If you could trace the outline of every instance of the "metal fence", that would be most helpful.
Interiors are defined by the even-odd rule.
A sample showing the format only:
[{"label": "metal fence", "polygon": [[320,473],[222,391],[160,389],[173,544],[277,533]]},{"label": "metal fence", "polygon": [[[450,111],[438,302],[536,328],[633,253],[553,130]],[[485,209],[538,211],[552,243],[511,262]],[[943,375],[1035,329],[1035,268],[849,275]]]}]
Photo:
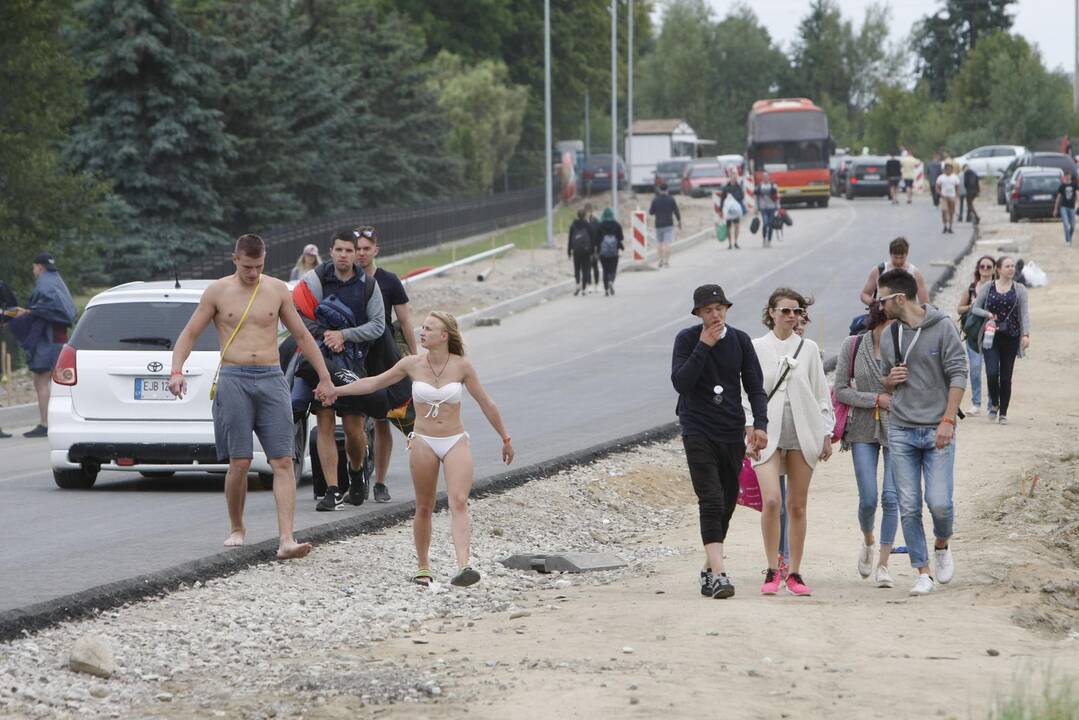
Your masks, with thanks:
[{"label": "metal fence", "polygon": [[[329,239],[335,230],[373,224],[378,230],[381,255],[386,256],[433,247],[443,243],[498,230],[542,217],[544,213],[544,187],[540,187],[485,196],[453,200],[418,208],[387,208],[353,212],[277,229],[262,235],[267,245],[266,274],[285,278],[307,244],[314,243],[325,256],[329,248]],[[179,272],[183,278],[216,278],[232,273],[234,269],[230,259],[232,248],[223,246],[201,258],[186,264]]]}]

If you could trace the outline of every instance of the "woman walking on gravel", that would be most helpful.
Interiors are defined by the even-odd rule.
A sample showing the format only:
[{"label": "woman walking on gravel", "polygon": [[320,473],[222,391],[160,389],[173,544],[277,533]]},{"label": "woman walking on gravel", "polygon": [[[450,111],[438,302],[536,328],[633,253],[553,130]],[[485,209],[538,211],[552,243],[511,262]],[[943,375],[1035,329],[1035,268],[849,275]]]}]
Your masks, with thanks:
[{"label": "woman walking on gravel", "polygon": [[501,456],[504,463],[511,464],[514,450],[498,409],[483,387],[471,362],[465,357],[463,341],[455,319],[451,314],[435,311],[426,318],[420,331],[420,344],[428,352],[403,358],[392,368],[377,376],[362,379],[336,389],[336,395],[365,395],[390,386],[407,377],[411,378],[416,409],[415,431],[409,435],[410,465],[416,499],[413,529],[419,568],[411,581],[427,587],[434,579],[429,567],[429,551],[440,467],[445,473],[453,541],[459,570],[450,583],[459,586],[468,586],[480,581],[480,574],[469,565],[471,530],[468,500],[473,481],[473,464],[468,433],[464,429],[461,418],[462,389],[467,389],[502,440]]},{"label": "woman walking on gravel", "polygon": [[985,284],[979,291],[972,311],[977,315],[991,318],[996,325],[991,347],[983,348],[989,399],[988,416],[991,422],[995,420],[1002,425],[1006,425],[1012,390],[1012,379],[1016,357],[1022,357],[1029,346],[1030,320],[1027,288],[1014,280],[1016,269],[1015,260],[1009,256],[1001,256],[996,262],[997,279]]},{"label": "woman walking on gravel", "polygon": [[606,296],[615,295],[614,284],[620,255],[624,248],[623,228],[615,218],[614,211],[610,208],[606,208],[602,214],[600,223],[597,227],[594,240],[603,272],[603,280]]},{"label": "woman walking on gravel", "polygon": [[[841,448],[851,450],[859,494],[858,518],[862,536],[857,565],[860,576],[866,578],[872,574],[877,587],[890,588],[895,586],[887,567],[899,522],[898,499],[887,444],[887,426],[891,397],[882,384],[880,342],[883,332],[893,321],[886,318],[878,303],[873,303],[866,324],[868,332],[845,338],[838,355],[834,384],[836,399],[852,408],[846,422]],[[876,541],[873,530],[878,500],[877,469],[880,456],[884,461],[883,485],[880,493],[881,519],[879,557],[874,571],[873,552]]]},{"label": "woman walking on gravel", "polygon": [[786,582],[787,590],[796,596],[812,594],[800,573],[806,533],[806,510],[809,486],[817,460],[827,460],[831,454],[830,436],[834,423],[830,394],[818,347],[812,340],[800,337],[794,332],[799,320],[812,302],[792,288],[778,288],[772,293],[763,315],[763,322],[771,332],[752,341],[764,375],[764,387],[769,390],[768,413],[768,443],[762,452],[754,452],[754,465],[760,486],[763,505],[761,523],[767,567],[760,593],[775,596],[783,582],[777,564],[780,536],[780,500],[779,476],[784,473],[788,479],[788,504],[790,551],[790,567]]},{"label": "woman walking on gravel", "polygon": [[[995,277],[995,261],[993,257],[985,255],[979,258],[976,264],[972,281],[962,294],[957,309],[962,328],[966,316],[971,310],[979,292],[983,287],[992,282]],[[970,376],[971,397],[972,405],[966,414],[974,416],[979,415],[981,406],[982,375],[983,359],[980,347],[975,347],[980,338],[975,337],[967,339],[966,346]]]}]

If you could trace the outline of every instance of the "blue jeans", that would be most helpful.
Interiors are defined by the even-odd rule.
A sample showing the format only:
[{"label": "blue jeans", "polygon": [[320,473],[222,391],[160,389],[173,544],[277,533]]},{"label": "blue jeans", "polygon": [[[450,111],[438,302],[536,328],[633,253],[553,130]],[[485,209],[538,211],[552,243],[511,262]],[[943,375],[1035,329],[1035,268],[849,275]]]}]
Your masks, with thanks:
[{"label": "blue jeans", "polygon": [[983,358],[982,353],[976,352],[968,345],[966,346],[969,368],[969,379],[971,391],[971,402],[974,407],[981,407],[982,374]]},{"label": "blue jeans", "polygon": [[760,209],[761,221],[762,237],[765,243],[770,243],[772,239],[772,228],[776,210],[771,208]]},{"label": "blue jeans", "polygon": [[923,481],[924,476],[924,497],[932,518],[934,534],[937,539],[946,540],[952,536],[954,512],[953,500],[954,466],[956,439],[943,449],[935,448],[936,427],[903,427],[892,424],[889,428],[888,438],[890,459],[898,497],[901,523],[912,567],[917,568],[928,567],[929,557],[922,519]]},{"label": "blue jeans", "polygon": [[1076,212],[1075,208],[1062,207],[1060,209],[1060,215],[1064,231],[1065,240],[1067,244],[1071,244],[1076,221]]},{"label": "blue jeans", "polygon": [[781,500],[780,519],[781,529],[779,551],[785,562],[789,564],[790,555],[789,548],[787,502],[787,480],[785,475],[781,475],[779,479],[781,494]]},{"label": "blue jeans", "polygon": [[878,500],[877,487],[877,471],[879,455],[883,452],[884,464],[883,486],[880,495],[880,503],[882,515],[879,543],[887,545],[894,544],[899,518],[898,507],[898,500],[889,450],[876,442],[856,442],[851,445],[852,457],[858,486],[859,498],[858,518],[860,527],[863,533],[872,533]]}]

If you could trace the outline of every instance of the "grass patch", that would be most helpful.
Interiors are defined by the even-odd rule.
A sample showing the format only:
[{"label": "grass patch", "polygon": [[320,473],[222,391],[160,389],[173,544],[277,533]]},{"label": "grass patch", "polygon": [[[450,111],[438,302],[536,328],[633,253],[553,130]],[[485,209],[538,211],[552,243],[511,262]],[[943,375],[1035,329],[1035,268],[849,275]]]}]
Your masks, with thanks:
[{"label": "grass patch", "polygon": [[[437,267],[512,242],[518,249],[527,250],[544,247],[546,240],[546,220],[542,218],[536,221],[513,227],[484,239],[464,244],[439,246],[424,253],[380,260],[379,266],[400,275],[420,267]],[[573,208],[559,207],[554,214],[554,231],[556,238],[566,233],[575,214]]]},{"label": "grass patch", "polygon": [[1043,688],[1039,691],[1034,691],[1026,684],[1021,681],[1017,681],[1010,697],[995,704],[989,715],[990,720],[1079,720],[1079,692],[1075,677],[1062,676],[1047,672],[1043,679]]}]

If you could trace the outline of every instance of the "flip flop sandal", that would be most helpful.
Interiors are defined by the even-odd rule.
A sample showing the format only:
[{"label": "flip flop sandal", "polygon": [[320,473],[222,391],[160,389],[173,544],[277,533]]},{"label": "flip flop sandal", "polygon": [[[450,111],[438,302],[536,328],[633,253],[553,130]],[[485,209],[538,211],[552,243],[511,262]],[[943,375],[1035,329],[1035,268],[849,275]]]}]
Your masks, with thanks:
[{"label": "flip flop sandal", "polygon": [[481,576],[478,572],[469,566],[467,566],[459,571],[450,581],[453,586],[465,587],[473,585],[479,582]]},{"label": "flip flop sandal", "polygon": [[411,579],[412,583],[425,587],[429,587],[433,581],[433,575],[429,569],[421,568],[417,572]]}]

